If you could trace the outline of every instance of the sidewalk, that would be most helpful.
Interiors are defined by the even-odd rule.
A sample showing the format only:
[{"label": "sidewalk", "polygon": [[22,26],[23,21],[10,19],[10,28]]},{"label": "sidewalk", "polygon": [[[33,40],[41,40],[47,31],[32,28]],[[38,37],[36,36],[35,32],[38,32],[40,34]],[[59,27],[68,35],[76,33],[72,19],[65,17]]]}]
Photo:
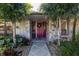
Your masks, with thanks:
[{"label": "sidewalk", "polygon": [[47,46],[45,42],[38,41],[40,42],[33,42],[33,44],[29,53],[29,56],[51,56]]}]

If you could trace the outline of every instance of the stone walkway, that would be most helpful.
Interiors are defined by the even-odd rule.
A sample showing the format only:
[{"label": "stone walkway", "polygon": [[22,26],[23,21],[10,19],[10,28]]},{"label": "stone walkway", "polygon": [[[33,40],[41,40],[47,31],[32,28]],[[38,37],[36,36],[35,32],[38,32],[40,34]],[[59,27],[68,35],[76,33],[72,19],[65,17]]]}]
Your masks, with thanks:
[{"label": "stone walkway", "polygon": [[36,41],[35,43],[34,41],[30,51],[28,56],[51,56],[48,48],[45,41]]}]

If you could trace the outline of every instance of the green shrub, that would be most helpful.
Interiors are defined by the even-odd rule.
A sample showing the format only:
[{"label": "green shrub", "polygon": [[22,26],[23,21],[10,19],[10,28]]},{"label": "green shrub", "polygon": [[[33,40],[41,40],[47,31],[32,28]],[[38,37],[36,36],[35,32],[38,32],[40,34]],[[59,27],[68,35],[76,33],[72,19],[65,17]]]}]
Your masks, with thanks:
[{"label": "green shrub", "polygon": [[79,56],[79,33],[78,31],[75,38],[77,39],[74,41],[69,41],[61,42],[60,48],[61,54],[61,55],[68,56],[66,55],[73,56],[77,56],[75,55]]},{"label": "green shrub", "polygon": [[4,36],[0,36],[0,40],[2,40],[6,38]]},{"label": "green shrub", "polygon": [[7,49],[6,46],[0,46],[0,53],[1,53],[5,52],[3,51]]},{"label": "green shrub", "polygon": [[13,44],[14,44],[12,39],[8,38],[5,40],[5,46],[6,44],[9,48],[13,48]]},{"label": "green shrub", "polygon": [[[0,36],[0,42],[3,47],[4,47],[5,44],[7,47],[8,49],[8,47],[11,48],[13,47],[13,43],[12,36],[13,35],[9,34],[5,36]],[[2,42],[3,42],[3,43],[2,44]]]},{"label": "green shrub", "polygon": [[79,55],[79,43],[75,41],[74,42],[72,41],[73,42],[70,41],[68,42],[61,42],[60,48],[61,54],[62,55],[66,56],[70,56]]},{"label": "green shrub", "polygon": [[29,39],[18,35],[16,35],[16,43],[18,46],[29,45],[30,45],[30,43]]},{"label": "green shrub", "polygon": [[16,44],[18,45],[22,45],[22,43],[23,37],[19,35],[16,35]]},{"label": "green shrub", "polygon": [[79,41],[79,32],[77,32],[75,39],[76,37],[76,41]]}]

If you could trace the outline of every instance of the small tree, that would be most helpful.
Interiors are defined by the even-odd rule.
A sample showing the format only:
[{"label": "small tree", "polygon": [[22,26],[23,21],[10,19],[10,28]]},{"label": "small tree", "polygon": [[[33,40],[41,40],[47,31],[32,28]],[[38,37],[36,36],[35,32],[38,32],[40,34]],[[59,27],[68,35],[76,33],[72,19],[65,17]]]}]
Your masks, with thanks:
[{"label": "small tree", "polygon": [[2,7],[5,11],[3,12],[7,13],[4,15],[7,15],[8,21],[11,21],[13,25],[13,41],[15,45],[16,43],[16,21],[22,21],[20,20],[25,19],[27,15],[28,15],[31,8],[31,5],[29,4],[16,3],[10,3],[6,4],[2,4],[5,5],[7,9],[5,10],[5,7]]}]

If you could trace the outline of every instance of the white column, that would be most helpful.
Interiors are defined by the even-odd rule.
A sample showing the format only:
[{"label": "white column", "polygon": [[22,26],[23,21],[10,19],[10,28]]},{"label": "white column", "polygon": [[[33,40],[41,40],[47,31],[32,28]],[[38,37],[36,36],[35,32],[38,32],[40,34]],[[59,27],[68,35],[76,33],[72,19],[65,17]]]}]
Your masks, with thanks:
[{"label": "white column", "polygon": [[60,41],[61,37],[60,39],[61,33],[61,19],[59,17],[59,25],[58,36],[58,44],[60,47]]},{"label": "white column", "polygon": [[61,34],[61,19],[59,17],[59,26],[60,36]]},{"label": "white column", "polygon": [[36,34],[36,39],[37,37],[37,21],[34,23],[36,23],[35,26],[36,30],[35,28]]}]

